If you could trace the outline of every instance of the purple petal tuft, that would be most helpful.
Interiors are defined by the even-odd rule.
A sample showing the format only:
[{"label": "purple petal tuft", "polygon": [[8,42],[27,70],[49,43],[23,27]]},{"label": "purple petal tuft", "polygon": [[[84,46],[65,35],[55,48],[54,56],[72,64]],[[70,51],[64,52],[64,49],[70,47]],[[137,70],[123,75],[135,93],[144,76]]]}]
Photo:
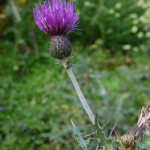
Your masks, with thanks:
[{"label": "purple petal tuft", "polygon": [[76,30],[74,29],[79,30],[77,29],[79,21],[78,14],[78,9],[77,11],[75,6],[74,6],[72,1],[60,0],[52,0],[51,2],[49,1],[44,1],[42,5],[41,3],[41,12],[39,8],[35,3],[35,8],[33,8],[33,13],[35,21],[38,27],[50,36],[53,35],[62,35],[66,34],[69,30],[73,31]]}]

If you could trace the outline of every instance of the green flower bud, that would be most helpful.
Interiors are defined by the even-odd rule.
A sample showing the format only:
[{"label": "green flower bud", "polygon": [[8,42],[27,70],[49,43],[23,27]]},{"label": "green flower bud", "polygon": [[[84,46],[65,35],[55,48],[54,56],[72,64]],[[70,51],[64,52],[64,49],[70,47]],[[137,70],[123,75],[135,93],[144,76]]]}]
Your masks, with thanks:
[{"label": "green flower bud", "polygon": [[50,53],[54,58],[61,59],[65,58],[71,55],[72,50],[70,41],[69,40],[66,35],[53,35],[55,36],[51,36],[49,43],[49,49]]}]

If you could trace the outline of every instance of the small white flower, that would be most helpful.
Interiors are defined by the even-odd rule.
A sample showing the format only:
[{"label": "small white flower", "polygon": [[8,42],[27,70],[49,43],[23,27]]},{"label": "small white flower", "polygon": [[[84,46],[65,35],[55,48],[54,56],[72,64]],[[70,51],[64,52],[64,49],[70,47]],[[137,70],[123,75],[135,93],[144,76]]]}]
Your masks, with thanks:
[{"label": "small white flower", "polygon": [[148,65],[145,65],[144,68],[144,70],[149,70],[150,69]]},{"label": "small white flower", "polygon": [[143,16],[139,18],[140,21],[144,23],[148,22],[147,21],[147,19]]},{"label": "small white flower", "polygon": [[122,48],[125,50],[130,50],[131,49],[131,45],[130,44],[126,44],[125,46],[124,44]]},{"label": "small white flower", "polygon": [[150,38],[150,31],[149,31],[144,35],[148,38]]},{"label": "small white flower", "polygon": [[85,6],[90,7],[95,7],[96,5],[95,4],[91,2],[85,1],[84,4]]},{"label": "small white flower", "polygon": [[99,87],[101,88],[100,91],[101,96],[105,96],[107,94],[106,91],[102,85]]},{"label": "small white flower", "polygon": [[91,7],[91,3],[87,1],[86,2],[85,0],[84,5],[89,7],[90,5]]},{"label": "small white flower", "polygon": [[137,18],[137,14],[135,13],[131,14],[128,16],[133,19]]},{"label": "small white flower", "polygon": [[36,104],[36,99],[34,97],[31,101],[32,106],[33,105]]},{"label": "small white flower", "polygon": [[138,31],[138,27],[137,26],[133,26],[131,29],[132,34],[133,33],[136,33]]},{"label": "small white flower", "polygon": [[115,11],[112,9],[110,9],[109,12],[110,14],[114,14]]},{"label": "small white flower", "polygon": [[138,24],[139,22],[136,18],[134,21],[133,19],[133,24]]},{"label": "small white flower", "polygon": [[118,18],[120,17],[120,14],[119,13],[115,13],[115,17]]},{"label": "small white flower", "polygon": [[[145,11],[145,16],[148,17],[149,17],[150,11],[150,9],[147,9],[146,13]],[[149,5],[149,7],[150,7],[150,6]]]},{"label": "small white flower", "polygon": [[144,33],[143,32],[139,32],[137,35],[137,36],[139,39],[143,37],[144,35]]},{"label": "small white flower", "polygon": [[139,52],[139,48],[137,47],[133,47],[133,51],[137,52],[138,50]]},{"label": "small white flower", "polygon": [[117,2],[115,6],[117,9],[121,9],[122,5],[122,4],[118,2],[118,4]]},{"label": "small white flower", "polygon": [[111,28],[107,30],[108,35],[109,34],[113,32],[113,28],[112,30]]},{"label": "small white flower", "polygon": [[142,6],[144,4],[143,0],[139,1],[141,0],[139,0],[137,4],[140,6]]}]

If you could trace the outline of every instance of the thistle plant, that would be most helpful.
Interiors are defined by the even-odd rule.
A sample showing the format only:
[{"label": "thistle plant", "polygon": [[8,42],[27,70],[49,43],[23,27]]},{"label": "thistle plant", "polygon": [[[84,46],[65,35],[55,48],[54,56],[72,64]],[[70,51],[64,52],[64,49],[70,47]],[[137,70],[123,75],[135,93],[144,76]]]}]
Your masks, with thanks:
[{"label": "thistle plant", "polygon": [[[33,7],[33,12],[36,25],[47,34],[50,36],[49,47],[50,54],[55,58],[60,59],[60,60],[68,74],[72,82],[80,100],[92,123],[97,125],[97,122],[95,122],[95,117],[88,104],[87,103],[85,98],[72,71],[70,61],[67,60],[66,57],[70,56],[72,52],[72,49],[71,44],[69,40],[66,35],[69,30],[70,30],[76,33],[74,30],[80,30],[82,29],[78,29],[79,19],[78,15],[78,11],[75,6],[74,6],[72,1],[60,0],[52,0],[51,2],[49,1],[44,1],[41,5],[41,12],[37,5],[36,4],[34,9]],[[106,140],[106,138],[103,131],[102,132],[102,128],[98,123],[99,129],[99,135],[101,138],[102,143],[108,148],[110,147]]]},{"label": "thistle plant", "polygon": [[74,31],[74,29],[77,29],[79,21],[78,14],[75,8],[75,7],[71,1],[67,2],[62,0],[58,1],[59,0],[52,0],[51,2],[47,2],[45,1],[41,6],[42,11],[41,13],[37,5],[36,4],[33,10],[35,21],[35,22],[40,29],[50,36],[49,49],[51,55],[55,58],[60,59],[62,63],[69,75],[77,92],[80,99],[82,103],[92,122],[93,124],[94,122],[94,116],[85,99],[75,78],[67,60],[65,58],[71,55],[72,50],[70,41],[69,40],[66,35],[66,33],[70,30]]},{"label": "thistle plant", "polygon": [[[74,30],[80,30],[82,29],[78,29],[79,19],[78,15],[78,11],[71,1],[61,0],[54,0],[50,1],[44,1],[41,5],[41,12],[39,7],[36,4],[34,9],[33,7],[33,12],[36,25],[47,34],[50,36],[49,46],[49,50],[52,57],[59,59],[63,65],[71,80],[77,93],[80,100],[93,125],[95,126],[96,130],[101,142],[104,146],[104,149],[110,150],[114,149],[110,143],[110,140],[112,140],[112,138],[110,139],[106,138],[102,128],[97,121],[97,116],[95,117],[88,104],[72,71],[70,62],[71,61],[67,60],[67,57],[71,56],[72,50],[71,44],[69,38],[68,40],[67,35],[66,35],[68,31],[72,31],[76,33]],[[127,147],[134,147],[136,138],[142,139],[144,131],[146,130],[147,124],[147,120],[148,122],[150,117],[149,113],[150,109],[147,107],[143,107],[140,111],[139,120],[138,124],[127,131],[121,138],[122,143]],[[80,140],[79,144],[80,143],[84,149],[88,149],[85,147],[87,146],[86,141],[82,140],[81,134],[75,126],[73,123],[74,130],[77,132],[78,139]]]}]

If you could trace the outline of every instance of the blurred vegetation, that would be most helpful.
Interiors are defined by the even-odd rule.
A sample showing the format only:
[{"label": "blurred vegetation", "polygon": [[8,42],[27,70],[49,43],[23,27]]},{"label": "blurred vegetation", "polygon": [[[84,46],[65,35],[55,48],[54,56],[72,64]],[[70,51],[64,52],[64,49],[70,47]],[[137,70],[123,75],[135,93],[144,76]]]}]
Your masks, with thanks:
[{"label": "blurred vegetation", "polygon": [[[35,25],[32,10],[35,3],[40,4],[42,0],[31,1],[27,0],[4,0],[0,0],[0,150],[9,150],[13,149],[18,150],[64,150],[77,149],[77,143],[72,128],[70,118],[86,136],[94,131],[94,127],[85,125],[92,124],[81,105],[70,80],[64,70],[61,64],[55,64],[60,61],[51,57],[48,51],[48,47],[49,37]],[[88,102],[95,114],[98,113],[98,118],[102,126],[104,125],[105,133],[108,135],[116,123],[115,131],[121,134],[136,123],[139,108],[148,103],[150,95],[150,46],[149,42],[150,38],[150,1],[142,0],[137,1],[133,0],[112,0],[108,1],[104,0],[94,0],[82,1],[73,0],[79,10],[79,15],[80,19],[79,28],[84,29],[76,34],[69,32],[68,35],[72,43],[75,54],[73,61],[73,70],[86,97]],[[95,150],[97,140],[92,140],[89,149]]]}]

